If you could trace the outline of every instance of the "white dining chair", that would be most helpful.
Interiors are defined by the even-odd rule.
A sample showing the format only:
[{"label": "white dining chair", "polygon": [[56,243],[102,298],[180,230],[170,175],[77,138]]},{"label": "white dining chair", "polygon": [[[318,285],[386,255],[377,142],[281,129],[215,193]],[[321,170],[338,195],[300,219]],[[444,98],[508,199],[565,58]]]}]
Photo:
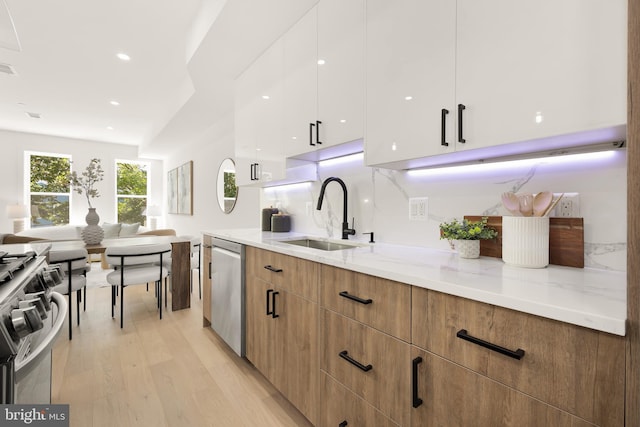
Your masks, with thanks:
[{"label": "white dining chair", "polygon": [[[87,262],[88,258],[88,254],[87,249],[53,250],[49,251],[49,264],[59,264],[61,270],[65,275],[64,281],[53,288],[54,291],[68,296],[69,300],[68,308],[69,326],[69,339],[72,340],[72,313],[71,294],[76,291],[77,322],[78,326],[80,325],[80,302],[84,300],[84,310],[86,310],[86,274],[91,268],[91,264]],[[81,293],[84,288],[84,297]]]},{"label": "white dining chair", "polygon": [[114,267],[114,271],[107,274],[107,281],[112,287],[112,317],[114,317],[114,309],[116,302],[116,288],[120,286],[120,326],[123,327],[124,299],[124,288],[133,285],[144,285],[151,282],[155,282],[160,319],[162,319],[162,280],[168,276],[169,272],[163,264],[164,260],[171,255],[171,243],[161,244],[136,245],[108,248],[105,253],[107,263]]}]

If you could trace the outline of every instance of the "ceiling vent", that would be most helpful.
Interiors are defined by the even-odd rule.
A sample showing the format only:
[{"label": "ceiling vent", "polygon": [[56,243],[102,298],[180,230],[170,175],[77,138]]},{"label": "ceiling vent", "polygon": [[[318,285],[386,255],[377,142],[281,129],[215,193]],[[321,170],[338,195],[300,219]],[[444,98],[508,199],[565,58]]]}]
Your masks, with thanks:
[{"label": "ceiling vent", "polygon": [[40,119],[41,117],[42,116],[38,113],[30,112],[25,112],[26,115],[31,118],[36,119]]},{"label": "ceiling vent", "polygon": [[4,63],[0,63],[0,72],[3,73],[11,75],[16,75],[15,69],[9,64]]}]

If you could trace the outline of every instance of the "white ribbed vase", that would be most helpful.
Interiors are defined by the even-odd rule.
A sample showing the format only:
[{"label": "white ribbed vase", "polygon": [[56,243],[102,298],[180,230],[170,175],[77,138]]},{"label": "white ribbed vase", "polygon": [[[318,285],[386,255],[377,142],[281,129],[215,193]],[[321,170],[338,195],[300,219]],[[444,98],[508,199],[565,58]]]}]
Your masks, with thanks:
[{"label": "white ribbed vase", "polygon": [[89,208],[89,211],[85,218],[88,225],[82,230],[81,235],[84,242],[89,245],[94,244],[99,244],[103,240],[104,236],[104,230],[98,225],[100,218],[96,211],[96,208]]},{"label": "white ribbed vase", "polygon": [[454,240],[454,246],[458,253],[459,257],[468,259],[479,258],[480,254],[480,240]]},{"label": "white ribbed vase", "polygon": [[549,263],[549,217],[523,217],[503,216],[502,221],[502,259],[507,264],[520,267],[535,268],[541,268],[546,267]]}]

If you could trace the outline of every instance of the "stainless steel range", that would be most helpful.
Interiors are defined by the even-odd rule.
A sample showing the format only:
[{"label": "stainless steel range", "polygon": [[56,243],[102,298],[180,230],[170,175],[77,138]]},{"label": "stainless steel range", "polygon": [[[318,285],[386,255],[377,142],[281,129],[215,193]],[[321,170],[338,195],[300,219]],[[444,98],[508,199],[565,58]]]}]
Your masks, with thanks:
[{"label": "stainless steel range", "polygon": [[48,265],[44,255],[49,245],[0,245],[0,403],[9,404],[45,404],[51,401],[51,348],[64,323],[67,311],[67,303],[63,296],[55,292],[51,292],[51,288],[62,281],[63,275],[58,265]]}]

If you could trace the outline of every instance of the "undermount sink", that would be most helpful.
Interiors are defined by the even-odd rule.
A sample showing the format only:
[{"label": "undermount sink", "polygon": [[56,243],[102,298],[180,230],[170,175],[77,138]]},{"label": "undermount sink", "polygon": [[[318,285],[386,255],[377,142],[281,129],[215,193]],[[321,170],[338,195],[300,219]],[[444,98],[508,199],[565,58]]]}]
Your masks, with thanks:
[{"label": "undermount sink", "polygon": [[283,243],[305,247],[327,251],[331,251],[348,249],[352,249],[363,246],[365,245],[354,243],[342,243],[333,241],[309,238],[301,238],[303,239],[287,240],[280,241]]}]

